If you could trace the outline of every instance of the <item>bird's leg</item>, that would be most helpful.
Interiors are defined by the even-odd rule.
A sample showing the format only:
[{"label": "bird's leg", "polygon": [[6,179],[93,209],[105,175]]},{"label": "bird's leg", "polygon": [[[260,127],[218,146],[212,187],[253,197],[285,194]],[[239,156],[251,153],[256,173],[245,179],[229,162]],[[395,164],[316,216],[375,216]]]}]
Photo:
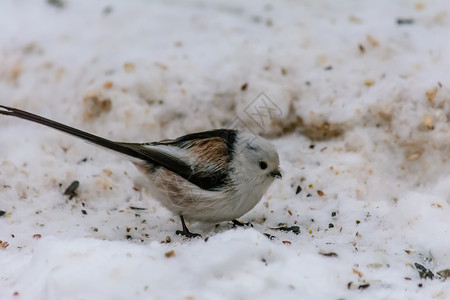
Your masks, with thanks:
[{"label": "bird's leg", "polygon": [[180,235],[185,236],[189,238],[201,237],[201,235],[196,233],[191,233],[187,227],[185,223],[184,218],[181,214],[180,217],[183,229],[182,231],[178,230],[176,232],[177,235]]},{"label": "bird's leg", "polygon": [[253,227],[253,224],[252,226],[251,222],[244,223],[238,220],[235,219],[233,220],[232,221],[234,227],[238,226],[241,227],[245,226],[249,226]]}]

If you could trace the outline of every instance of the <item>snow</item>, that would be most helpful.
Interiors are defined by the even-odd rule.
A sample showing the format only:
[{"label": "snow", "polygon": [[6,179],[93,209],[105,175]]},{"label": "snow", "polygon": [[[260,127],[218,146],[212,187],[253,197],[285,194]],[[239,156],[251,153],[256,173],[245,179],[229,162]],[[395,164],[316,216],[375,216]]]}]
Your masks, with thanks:
[{"label": "snow", "polygon": [[[172,138],[191,132],[237,125],[271,139],[279,151],[284,178],[274,183],[260,203],[240,220],[252,223],[253,227],[233,228],[230,223],[212,224],[192,223],[190,229],[203,235],[201,239],[186,239],[174,234],[180,227],[179,219],[162,207],[145,187],[145,179],[128,161],[54,130],[11,117],[0,116],[0,210],[6,212],[0,219],[0,299],[415,299],[450,299],[450,282],[436,273],[450,268],[449,236],[450,232],[450,125],[449,39],[450,9],[446,1],[229,1],[65,1],[62,8],[45,1],[0,1],[0,104],[17,107],[113,140],[141,142]],[[75,180],[80,181],[77,196],[70,198],[62,193]],[[435,279],[420,278],[415,262],[432,271]],[[300,227],[300,234],[274,230],[282,224]]]}]

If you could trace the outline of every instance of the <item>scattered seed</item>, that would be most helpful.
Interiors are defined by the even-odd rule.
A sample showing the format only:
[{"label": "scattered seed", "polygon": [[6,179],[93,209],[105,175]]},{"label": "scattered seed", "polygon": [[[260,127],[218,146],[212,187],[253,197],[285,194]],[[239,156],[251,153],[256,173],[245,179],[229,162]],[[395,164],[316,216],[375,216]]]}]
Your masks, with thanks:
[{"label": "scattered seed", "polygon": [[135,65],[133,63],[127,62],[125,63],[124,63],[123,67],[126,72],[131,72],[135,70]]},{"label": "scattered seed", "polygon": [[363,273],[358,270],[354,268],[352,269],[353,273],[359,275],[357,276],[361,278],[362,276],[363,278]]},{"label": "scattered seed", "polygon": [[359,285],[358,289],[365,289],[369,287],[371,285],[369,284],[361,284],[363,285]]},{"label": "scattered seed", "polygon": [[300,233],[300,229],[299,226],[292,226],[288,227],[286,226],[283,226],[275,228],[271,228],[269,229],[275,230],[288,232],[292,232],[298,235]]},{"label": "scattered seed", "polygon": [[432,279],[433,279],[434,275],[431,270],[430,270],[426,268],[422,265],[418,263],[414,263],[414,265],[418,271],[420,278],[427,279],[427,278]]},{"label": "scattered seed", "polygon": [[296,189],[295,195],[296,193],[296,195],[299,194],[302,190],[302,188],[298,185]]},{"label": "scattered seed", "polygon": [[147,210],[147,208],[142,208],[130,206],[129,208],[133,210]]},{"label": "scattered seed", "polygon": [[365,80],[364,83],[366,86],[371,86],[375,84],[375,81],[373,80]]},{"label": "scattered seed", "polygon": [[415,4],[415,9],[419,10],[423,10],[425,8],[425,4],[423,3],[419,3],[421,2]]},{"label": "scattered seed", "polygon": [[47,2],[48,4],[60,9],[64,8],[66,4],[65,1],[59,0],[47,0]]},{"label": "scattered seed", "polygon": [[243,91],[247,90],[248,84],[249,83],[244,83],[241,87],[241,91]]},{"label": "scattered seed", "polygon": [[111,89],[113,86],[113,82],[111,81],[106,81],[103,86],[105,89]]},{"label": "scattered seed", "polygon": [[442,277],[445,278],[446,278],[450,277],[450,269],[443,269],[445,270],[438,271],[437,274]]},{"label": "scattered seed", "polygon": [[[233,225],[233,227],[239,226],[238,227],[248,226],[249,227],[253,227],[253,224],[250,222],[242,222],[238,220],[233,220],[231,221]],[[272,210],[271,212],[273,212]]]},{"label": "scattered seed", "polygon": [[330,223],[329,223],[328,227],[330,228],[334,228],[334,224]]},{"label": "scattered seed", "polygon": [[319,252],[319,254],[327,257],[337,257],[338,255],[337,253],[333,252]]},{"label": "scattered seed", "polygon": [[267,233],[264,233],[264,234],[268,239],[273,240],[276,238],[276,237]]},{"label": "scattered seed", "polygon": [[397,25],[410,25],[414,23],[414,19],[408,18],[398,18],[397,21]]},{"label": "scattered seed", "polygon": [[86,210],[81,210],[81,211],[83,215],[87,215],[87,214]]},{"label": "scattered seed", "polygon": [[175,254],[174,250],[172,250],[170,251],[165,253],[165,257],[168,258],[175,256]]},{"label": "scattered seed", "polygon": [[371,36],[370,35],[366,35],[368,36],[366,37],[368,42],[372,45],[370,46],[377,47],[379,44],[378,40],[377,40]]},{"label": "scattered seed", "polygon": [[318,189],[317,194],[322,197],[323,195],[324,197],[324,192],[320,190],[319,191]]},{"label": "scattered seed", "polygon": [[113,9],[113,7],[109,5],[105,7],[104,8],[102,11],[103,16],[104,15],[108,15],[112,13]]},{"label": "scattered seed", "polygon": [[361,44],[359,44],[359,49],[361,53],[364,53],[365,51],[365,49],[363,45]]},{"label": "scattered seed", "polygon": [[434,130],[435,126],[434,123],[434,119],[433,115],[429,114],[425,114],[423,117],[422,124],[427,130]]},{"label": "scattered seed", "polygon": [[77,164],[79,164],[87,162],[88,158],[89,157],[86,157],[77,162]]},{"label": "scattered seed", "polygon": [[70,199],[78,194],[76,192],[76,190],[79,186],[79,181],[75,180],[69,186],[64,192],[63,194],[70,197],[68,198]]}]

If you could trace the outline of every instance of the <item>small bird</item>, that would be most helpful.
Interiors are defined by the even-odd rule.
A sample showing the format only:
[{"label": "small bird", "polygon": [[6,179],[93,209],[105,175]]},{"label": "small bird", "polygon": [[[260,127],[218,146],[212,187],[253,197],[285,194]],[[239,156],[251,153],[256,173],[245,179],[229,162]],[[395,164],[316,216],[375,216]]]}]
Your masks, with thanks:
[{"label": "small bird", "polygon": [[77,137],[94,144],[126,156],[149,180],[149,190],[153,192],[157,200],[173,213],[180,217],[182,226],[176,233],[188,237],[196,237],[201,235],[189,231],[185,223],[185,219],[189,221],[212,222],[232,221],[238,223],[237,219],[253,208],[261,199],[275,178],[282,178],[279,166],[279,156],[274,145],[261,137],[244,131],[225,129],[219,129],[189,134],[172,140],[163,140],[158,142],[142,143],[131,143],[115,142],[19,109],[0,105],[0,114],[13,116],[48,126]]}]

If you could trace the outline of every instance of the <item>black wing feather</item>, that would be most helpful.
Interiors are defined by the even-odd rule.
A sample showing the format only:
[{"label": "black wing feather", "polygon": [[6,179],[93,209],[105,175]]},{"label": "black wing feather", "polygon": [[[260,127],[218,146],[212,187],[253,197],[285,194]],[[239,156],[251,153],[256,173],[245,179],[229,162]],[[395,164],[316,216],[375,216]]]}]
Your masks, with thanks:
[{"label": "black wing feather", "polygon": [[215,129],[215,130],[193,133],[185,135],[176,139],[170,140],[163,140],[158,142],[150,143],[148,144],[157,145],[171,145],[176,146],[181,148],[185,148],[189,146],[193,140],[198,140],[218,137],[223,139],[226,145],[229,150],[230,154],[234,151],[234,146],[237,136],[237,130],[225,129]]}]

